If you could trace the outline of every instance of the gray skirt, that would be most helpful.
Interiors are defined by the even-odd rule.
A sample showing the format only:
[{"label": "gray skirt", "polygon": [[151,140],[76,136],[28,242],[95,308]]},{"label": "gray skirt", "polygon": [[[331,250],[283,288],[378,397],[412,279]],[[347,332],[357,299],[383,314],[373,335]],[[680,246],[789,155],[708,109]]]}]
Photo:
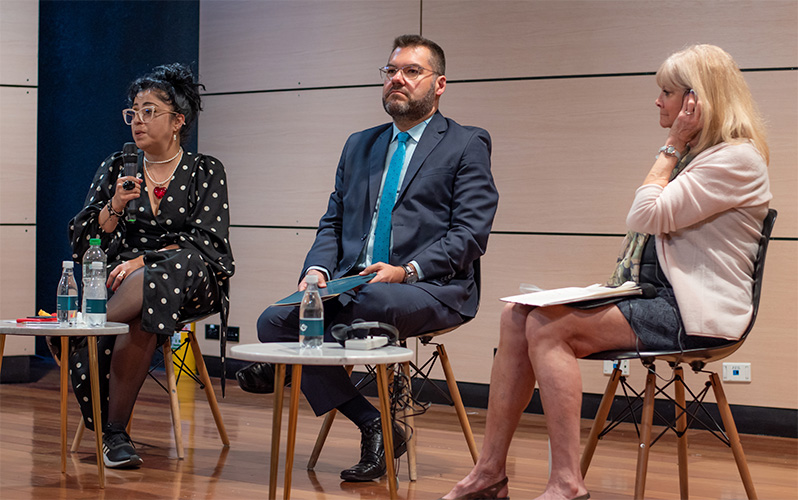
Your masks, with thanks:
[{"label": "gray skirt", "polygon": [[666,350],[679,350],[720,346],[732,342],[722,338],[688,335],[684,332],[684,326],[672,288],[665,286],[657,286],[657,296],[653,298],[644,298],[636,297],[621,300],[616,304],[630,325],[641,344],[639,349]]}]

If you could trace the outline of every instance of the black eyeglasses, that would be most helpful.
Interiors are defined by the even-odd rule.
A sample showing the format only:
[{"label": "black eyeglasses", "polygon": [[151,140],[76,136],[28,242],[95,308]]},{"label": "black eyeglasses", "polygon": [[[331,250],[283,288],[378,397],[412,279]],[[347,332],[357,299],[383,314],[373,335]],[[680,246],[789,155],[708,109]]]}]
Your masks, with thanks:
[{"label": "black eyeglasses", "polygon": [[440,74],[435,71],[416,65],[408,65],[401,67],[396,67],[390,65],[379,68],[380,74],[385,81],[393,79],[400,71],[406,80],[416,80],[426,72],[433,74]]},{"label": "black eyeglasses", "polygon": [[132,124],[137,114],[139,119],[142,123],[150,123],[155,117],[167,114],[172,114],[176,115],[180,113],[169,111],[165,111],[159,112],[155,106],[147,106],[138,110],[130,109],[124,109],[122,112],[124,122],[128,125]]}]

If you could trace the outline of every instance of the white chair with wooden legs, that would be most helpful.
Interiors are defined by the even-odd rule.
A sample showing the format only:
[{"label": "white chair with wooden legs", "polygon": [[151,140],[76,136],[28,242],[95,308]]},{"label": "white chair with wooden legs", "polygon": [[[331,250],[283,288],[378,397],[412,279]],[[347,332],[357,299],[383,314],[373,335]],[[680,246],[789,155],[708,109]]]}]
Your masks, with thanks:
[{"label": "white chair with wooden legs", "polygon": [[[405,378],[411,381],[411,387],[404,385],[406,389],[412,390],[412,379],[418,377],[428,380],[427,374],[422,372],[423,367],[434,364],[436,359],[440,360],[449,393],[448,397],[455,409],[465,440],[473,461],[475,465],[479,455],[473,434],[448,355],[443,344],[431,342],[434,338],[454,330],[468,322],[466,321],[457,326],[437,331],[424,333],[415,337],[425,346],[434,345],[436,349],[431,358],[419,368],[410,362],[401,363],[401,369]],[[416,440],[416,434],[413,427],[414,421],[412,410],[405,409],[401,418],[412,432],[407,441],[408,475],[411,481],[417,481]],[[334,409],[326,414],[307,465],[308,470],[314,469],[335,417],[338,411]],[[480,259],[474,262],[475,277],[478,295],[481,289]],[[407,339],[399,341],[402,347],[407,347]],[[352,370],[351,366],[346,368],[351,375]],[[411,370],[416,371],[411,376]]]},{"label": "white chair with wooden legs", "polygon": [[[753,274],[753,312],[749,324],[740,340],[712,348],[677,351],[609,351],[593,354],[584,359],[610,360],[639,359],[648,370],[644,392],[640,394],[630,387],[619,368],[613,371],[597,412],[581,461],[582,476],[586,475],[599,439],[626,417],[631,415],[638,430],[639,443],[634,498],[639,500],[644,497],[648,459],[650,447],[670,429],[677,434],[677,450],[681,499],[689,498],[687,463],[687,431],[691,423],[697,423],[710,431],[731,449],[748,498],[753,499],[757,498],[754,486],[732,414],[718,374],[704,369],[707,364],[728,357],[741,346],[751,331],[756,320],[761,292],[764,266],[768,243],[777,212],[771,209],[765,219]],[[687,364],[696,372],[708,373],[709,379],[703,390],[696,394],[691,391],[684,381],[682,364]],[[634,397],[626,400],[626,408],[605,427],[619,383]],[[668,362],[673,372],[673,377],[662,387],[658,386],[654,363],[659,360]],[[656,396],[664,396],[674,404],[675,416],[671,420],[655,410]],[[711,387],[714,395],[723,426],[718,423],[704,407],[703,400]],[[656,438],[652,439],[652,426],[655,413],[667,426]],[[670,396],[664,392],[673,383],[675,396]],[[686,405],[685,390],[692,396],[692,402]],[[637,413],[642,408],[638,429]]]},{"label": "white chair with wooden legs", "polygon": [[[450,397],[454,407],[472,458],[475,464],[478,458],[478,450],[476,444],[451,365],[443,344],[435,344],[436,348],[435,356],[439,357],[445,375]],[[307,465],[308,470],[314,469],[338,410],[334,409],[326,414]],[[413,431],[407,441],[408,473],[410,481],[416,481],[417,477],[416,458],[416,432]],[[405,409],[401,418],[409,429],[414,430],[414,421],[411,410]],[[416,367],[409,362],[405,362],[400,365],[402,371],[406,379],[411,380],[411,369]],[[434,336],[453,330],[449,329],[444,331],[424,335],[426,341],[419,339],[426,346]],[[346,366],[347,371],[351,374],[353,366]],[[402,347],[406,347],[406,341],[401,341]],[[393,382],[389,380],[389,387]],[[405,385],[405,389],[411,389]]]},{"label": "white chair with wooden legs", "polygon": [[[175,361],[175,352],[171,347],[171,338],[162,346],[164,354],[164,364],[167,382],[165,389],[169,395],[173,430],[177,454],[179,459],[184,459],[184,450],[175,371],[175,365],[181,371],[185,370],[183,360]],[[230,442],[223,422],[213,387],[195,333],[194,322],[191,322],[192,326],[190,330],[185,330],[187,334],[187,341],[192,350],[196,364],[197,372],[196,376],[203,388],[222,442],[225,447],[229,446]],[[79,447],[85,428],[84,422],[81,418],[70,450],[75,453]],[[128,434],[130,431],[131,422],[128,422]]]}]

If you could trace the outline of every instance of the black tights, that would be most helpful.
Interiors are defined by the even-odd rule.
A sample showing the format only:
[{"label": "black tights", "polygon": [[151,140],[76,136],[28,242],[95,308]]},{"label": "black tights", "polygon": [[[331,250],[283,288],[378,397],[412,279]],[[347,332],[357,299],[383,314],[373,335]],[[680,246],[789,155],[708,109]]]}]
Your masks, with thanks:
[{"label": "black tights", "polygon": [[157,343],[158,335],[142,330],[140,325],[143,299],[143,288],[144,268],[139,268],[126,277],[107,304],[107,321],[127,323],[129,327],[129,333],[116,338],[112,356],[109,385],[109,397],[108,424],[126,426],[130,418],[140,389],[146,378]]}]

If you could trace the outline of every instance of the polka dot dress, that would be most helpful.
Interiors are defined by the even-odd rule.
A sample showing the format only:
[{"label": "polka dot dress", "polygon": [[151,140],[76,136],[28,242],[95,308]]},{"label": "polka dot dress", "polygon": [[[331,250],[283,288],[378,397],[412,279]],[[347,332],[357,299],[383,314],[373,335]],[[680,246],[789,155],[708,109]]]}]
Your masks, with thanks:
[{"label": "polka dot dress", "polygon": [[[91,238],[100,237],[108,259],[108,273],[124,261],[144,255],[144,275],[141,329],[155,334],[171,336],[180,321],[221,310],[225,315],[228,309],[229,279],[234,273],[235,264],[229,242],[229,218],[226,176],[222,163],[213,157],[186,152],[174,174],[155,214],[149,202],[147,180],[139,166],[138,177],[143,179],[141,197],[136,201],[135,222],[121,220],[113,233],[106,233],[99,228],[98,215],[113,195],[117,178],[123,174],[122,153],[116,153],[107,158],[97,171],[85,201],[84,208],[69,224],[69,235],[73,251],[72,259],[80,263]],[[164,247],[175,244],[180,248],[161,251]],[[103,353],[101,349],[99,363],[104,364]]]},{"label": "polka dot dress", "polygon": [[[88,246],[90,238],[99,237],[108,256],[108,272],[124,261],[144,255],[144,283],[141,329],[157,334],[172,335],[179,318],[193,317],[218,309],[219,290],[226,298],[229,278],[234,274],[234,262],[228,239],[229,217],[226,178],[222,163],[213,157],[186,152],[171,181],[159,207],[159,213],[154,214],[148,199],[146,176],[140,171],[138,176],[143,179],[141,197],[136,201],[135,222],[121,221],[113,233],[105,233],[99,228],[98,215],[113,194],[117,177],[122,175],[123,164],[120,153],[113,154],[99,167],[89,191],[84,208],[69,224],[74,260],[80,261]],[[174,244],[180,248],[161,251],[164,247]]]}]

